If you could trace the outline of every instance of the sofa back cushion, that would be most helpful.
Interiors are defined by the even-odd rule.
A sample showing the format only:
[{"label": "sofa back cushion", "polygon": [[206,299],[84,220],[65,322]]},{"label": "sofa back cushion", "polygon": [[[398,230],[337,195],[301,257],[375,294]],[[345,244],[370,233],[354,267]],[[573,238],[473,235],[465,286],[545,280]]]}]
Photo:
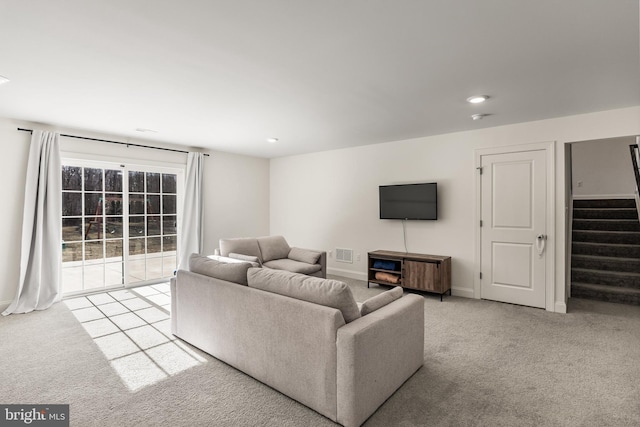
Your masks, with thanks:
[{"label": "sofa back cushion", "polygon": [[239,262],[227,263],[223,262],[193,253],[190,255],[189,262],[189,270],[194,273],[200,274],[227,281],[244,285],[248,285],[247,278],[247,270],[252,267],[250,263],[246,262]]},{"label": "sofa back cushion", "polygon": [[333,308],[340,310],[346,323],[350,322],[360,317],[360,312],[349,287],[345,283],[335,280],[318,278],[285,271],[260,268],[250,268],[247,273],[248,286],[266,291]]},{"label": "sofa back cushion", "polygon": [[300,248],[292,247],[288,255],[288,258],[293,260],[310,264],[316,264],[320,258],[321,254],[320,252]]},{"label": "sofa back cushion", "polygon": [[266,262],[278,259],[286,259],[288,256],[291,249],[283,236],[270,236],[264,237],[257,238],[260,252],[262,256],[262,262]]},{"label": "sofa back cushion", "polygon": [[379,309],[403,296],[403,289],[400,287],[395,287],[392,289],[384,292],[380,294],[374,296],[366,300],[362,305],[360,309],[361,316],[364,316]]},{"label": "sofa back cushion", "polygon": [[245,255],[258,257],[261,262],[263,259],[256,238],[227,238],[219,240],[220,254],[225,257],[229,257],[230,253],[242,254]]}]

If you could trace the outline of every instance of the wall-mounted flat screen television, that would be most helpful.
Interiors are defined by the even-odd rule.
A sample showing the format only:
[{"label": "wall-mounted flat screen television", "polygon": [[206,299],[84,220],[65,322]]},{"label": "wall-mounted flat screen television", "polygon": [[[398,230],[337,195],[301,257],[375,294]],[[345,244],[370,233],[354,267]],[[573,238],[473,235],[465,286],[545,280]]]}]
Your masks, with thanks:
[{"label": "wall-mounted flat screen television", "polygon": [[380,219],[432,220],[437,220],[437,183],[421,183],[417,184],[389,185],[379,186],[379,197]]}]

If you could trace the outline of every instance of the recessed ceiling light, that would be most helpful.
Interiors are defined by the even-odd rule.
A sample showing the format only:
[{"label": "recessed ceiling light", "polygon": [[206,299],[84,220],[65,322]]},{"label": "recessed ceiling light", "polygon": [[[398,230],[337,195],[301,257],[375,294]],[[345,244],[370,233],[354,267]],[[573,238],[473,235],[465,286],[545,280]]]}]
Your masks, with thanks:
[{"label": "recessed ceiling light", "polygon": [[7,83],[10,81],[8,78],[1,76],[0,77],[0,84]]},{"label": "recessed ceiling light", "polygon": [[475,114],[470,117],[475,121],[476,120],[480,120],[487,116],[489,114]]},{"label": "recessed ceiling light", "polygon": [[489,98],[489,96],[483,95],[475,95],[477,96],[472,96],[468,98],[467,97],[467,102],[474,104],[476,104],[484,102]]},{"label": "recessed ceiling light", "polygon": [[273,138],[269,138],[268,137],[267,142],[272,143],[278,142],[278,138],[277,138],[271,137]]}]

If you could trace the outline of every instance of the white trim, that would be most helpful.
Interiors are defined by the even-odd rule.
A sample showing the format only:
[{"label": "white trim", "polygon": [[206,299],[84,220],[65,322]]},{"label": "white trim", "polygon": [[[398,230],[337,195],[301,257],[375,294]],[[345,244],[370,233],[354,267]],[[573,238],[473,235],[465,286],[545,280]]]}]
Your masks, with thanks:
[{"label": "white trim", "polygon": [[355,272],[350,270],[335,268],[327,268],[327,274],[335,275],[349,278],[357,280],[367,281],[367,273]]},{"label": "white trim", "polygon": [[[547,166],[547,196],[546,230],[548,246],[545,252],[546,262],[546,269],[545,309],[551,312],[556,311],[555,294],[555,270],[556,266],[555,247],[557,242],[555,216],[555,188],[556,180],[555,149],[556,141],[513,145],[479,149],[475,149],[475,166],[477,170],[481,167],[481,160],[482,156],[533,151],[545,151]],[[474,299],[480,299],[481,291],[481,284],[479,276],[481,268],[481,229],[479,225],[481,214],[481,185],[480,172],[475,175],[476,182],[474,223],[475,237],[475,259],[473,295]]]},{"label": "white trim", "polygon": [[456,296],[468,298],[474,298],[474,290],[472,289],[466,288],[452,287],[451,290],[451,294],[452,296]]},{"label": "white trim", "polygon": [[613,199],[634,199],[636,198],[635,194],[609,194],[605,195],[573,195],[572,200],[592,200]]},{"label": "white trim", "polygon": [[554,311],[557,313],[567,314],[567,304],[563,302],[559,301],[556,301]]}]

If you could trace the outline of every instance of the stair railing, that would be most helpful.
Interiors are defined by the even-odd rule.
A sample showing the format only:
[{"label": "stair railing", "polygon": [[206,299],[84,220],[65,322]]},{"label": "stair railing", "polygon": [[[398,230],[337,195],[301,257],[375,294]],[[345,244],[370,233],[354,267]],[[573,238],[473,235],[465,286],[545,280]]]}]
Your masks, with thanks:
[{"label": "stair railing", "polygon": [[640,156],[640,135],[636,139],[637,143],[630,145],[630,150],[633,166],[636,184],[635,197],[636,207],[640,218]]}]

